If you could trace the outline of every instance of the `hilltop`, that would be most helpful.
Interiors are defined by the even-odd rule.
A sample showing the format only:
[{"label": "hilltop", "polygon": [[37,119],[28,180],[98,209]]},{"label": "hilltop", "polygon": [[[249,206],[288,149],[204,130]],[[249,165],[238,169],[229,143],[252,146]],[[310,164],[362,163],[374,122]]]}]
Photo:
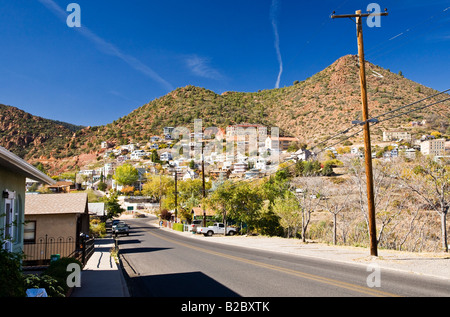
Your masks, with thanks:
[{"label": "hilltop", "polygon": [[[1,131],[0,145],[32,161],[42,161],[54,167],[58,165],[64,169],[70,169],[91,160],[95,161],[99,156],[101,141],[111,141],[116,144],[137,143],[148,143],[152,135],[161,135],[165,126],[186,126],[193,132],[193,119],[202,119],[204,127],[214,126],[221,128],[245,122],[262,124],[268,127],[279,127],[281,135],[297,137],[301,142],[311,146],[342,129],[350,126],[352,120],[361,119],[361,108],[358,59],[352,54],[340,58],[322,71],[303,81],[296,81],[292,86],[249,93],[239,92],[227,92],[220,95],[201,87],[188,86],[177,89],[136,109],[129,114],[106,125],[95,127],[77,127],[43,119],[24,113],[12,115],[20,110],[0,107]],[[436,93],[436,91],[366,61],[367,82],[370,116],[376,116]],[[376,125],[372,131],[374,142],[381,139],[383,130],[405,127],[409,129],[408,124],[412,121],[425,120],[432,125],[428,128],[440,129],[444,134],[448,126],[450,115],[448,107],[443,103],[434,107],[408,114]],[[429,103],[440,98],[427,100]]]}]

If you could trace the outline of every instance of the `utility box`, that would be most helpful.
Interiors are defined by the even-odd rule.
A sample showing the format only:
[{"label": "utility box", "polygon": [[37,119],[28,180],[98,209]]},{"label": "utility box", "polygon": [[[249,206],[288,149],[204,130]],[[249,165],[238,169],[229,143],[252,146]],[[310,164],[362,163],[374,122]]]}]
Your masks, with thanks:
[{"label": "utility box", "polygon": [[59,260],[60,258],[60,254],[55,254],[51,255],[50,259],[50,263],[52,263]]}]

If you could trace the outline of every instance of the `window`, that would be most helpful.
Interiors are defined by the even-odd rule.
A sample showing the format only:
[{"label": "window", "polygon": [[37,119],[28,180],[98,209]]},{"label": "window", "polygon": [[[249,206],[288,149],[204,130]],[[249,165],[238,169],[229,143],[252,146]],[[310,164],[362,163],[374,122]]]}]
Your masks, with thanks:
[{"label": "window", "polygon": [[27,221],[24,226],[24,243],[35,243],[36,241],[36,221]]},{"label": "window", "polygon": [[4,248],[9,251],[12,251],[12,242],[14,235],[14,212],[13,208],[14,204],[14,199],[5,199],[5,219],[3,231],[3,238],[5,241]]}]

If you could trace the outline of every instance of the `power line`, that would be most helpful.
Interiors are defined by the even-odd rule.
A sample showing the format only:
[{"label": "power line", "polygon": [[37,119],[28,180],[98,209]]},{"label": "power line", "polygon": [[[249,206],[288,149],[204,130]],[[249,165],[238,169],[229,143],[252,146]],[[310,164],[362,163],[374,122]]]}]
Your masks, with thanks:
[{"label": "power line", "polygon": [[450,100],[450,96],[449,98],[444,99],[422,107],[416,108],[410,111],[405,112],[392,116],[382,120],[380,120],[374,124],[378,124],[385,121],[407,114],[430,107],[443,102],[448,101]]},{"label": "power line", "polygon": [[[402,106],[391,111],[389,111],[385,113],[372,118],[373,119],[378,119],[378,118],[386,115],[400,110],[414,105],[431,98],[445,93],[449,91],[450,91],[450,89],[448,89],[441,92],[431,95],[419,100],[409,104]],[[385,121],[384,119],[383,121]]]},{"label": "power line", "polygon": [[[397,39],[403,39],[413,32],[415,28],[431,20],[433,20],[427,24],[431,24],[435,20],[440,19],[439,15],[446,14],[443,12],[450,12],[450,6],[441,11],[414,25],[414,26],[407,28],[403,31],[391,37],[385,41],[366,51],[366,55],[370,56],[377,55],[371,58],[376,58],[386,54],[396,48],[391,48],[389,51],[383,50],[383,46],[389,44],[391,47],[390,42]],[[412,39],[406,39],[406,42],[399,46],[405,45],[405,44]],[[376,55],[379,51],[384,51],[380,54]],[[436,27],[438,28],[443,26],[443,25]],[[417,37],[421,35],[416,35]],[[423,31],[422,33],[427,32]]]},{"label": "power line", "polygon": [[[450,89],[448,89],[426,97],[409,104],[400,107],[393,110],[379,115],[368,120],[374,126],[378,124],[406,114],[425,109],[440,103],[450,100],[450,97],[436,102],[395,115],[389,117],[382,120],[373,120],[387,115],[414,105],[447,92],[450,91]],[[232,183],[231,187],[237,186],[241,183],[250,183],[254,181],[263,179],[275,175],[278,171],[282,170],[286,170],[298,163],[296,161],[292,163],[276,170],[261,177],[257,178],[248,179],[242,180],[242,179]],[[337,145],[342,143],[351,138],[363,132],[363,129],[359,129],[359,130],[355,132],[324,148],[317,152],[313,152],[314,157],[316,157],[320,154]],[[323,144],[342,135],[344,135],[351,131],[354,128],[358,125],[352,125],[352,126],[333,135],[311,147],[310,149],[314,149]]]}]

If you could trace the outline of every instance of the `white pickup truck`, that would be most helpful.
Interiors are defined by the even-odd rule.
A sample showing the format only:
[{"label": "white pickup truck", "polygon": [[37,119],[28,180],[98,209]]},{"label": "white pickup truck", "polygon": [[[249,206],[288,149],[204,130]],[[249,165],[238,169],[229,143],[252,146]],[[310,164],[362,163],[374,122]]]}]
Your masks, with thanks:
[{"label": "white pickup truck", "polygon": [[[206,236],[211,236],[214,234],[224,234],[225,230],[225,227],[223,223],[214,223],[214,225],[206,227],[198,227],[197,229],[197,233],[202,234]],[[236,228],[227,226],[227,235],[233,235],[237,233],[237,232]]]}]

